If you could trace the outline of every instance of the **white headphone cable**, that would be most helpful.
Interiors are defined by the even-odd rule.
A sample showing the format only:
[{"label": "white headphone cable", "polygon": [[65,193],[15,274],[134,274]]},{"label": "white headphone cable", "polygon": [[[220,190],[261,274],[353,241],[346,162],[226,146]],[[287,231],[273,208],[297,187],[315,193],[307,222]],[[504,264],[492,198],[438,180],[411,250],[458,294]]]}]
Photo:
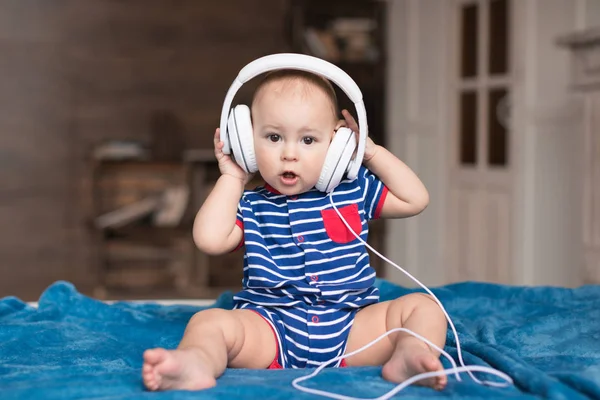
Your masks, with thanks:
[{"label": "white headphone cable", "polygon": [[[324,368],[328,365],[342,358],[348,358],[362,351],[371,346],[390,334],[395,332],[402,331],[410,334],[422,340],[445,356],[451,363],[453,367],[445,370],[428,372],[418,374],[406,380],[387,393],[372,400],[384,400],[388,399],[411,384],[422,379],[450,374],[454,373],[458,381],[462,381],[459,375],[460,372],[467,372],[474,381],[480,384],[497,387],[506,387],[513,384],[513,380],[509,376],[502,372],[492,368],[474,365],[466,366],[463,361],[458,334],[452,321],[439,299],[434,295],[432,291],[409,273],[399,266],[378,252],[358,235],[354,231],[343,217],[335,205],[332,198],[333,192],[329,193],[330,202],[338,215],[349,231],[362,243],[382,259],[400,270],[430,294],[442,310],[448,322],[455,337],[458,357],[461,367],[457,367],[456,363],[449,354],[425,338],[405,328],[396,328],[388,331],[371,342],[353,352],[335,358],[319,366],[313,373],[293,380],[292,385],[297,389],[309,393],[342,400],[366,400],[364,399],[349,397],[315,389],[300,386],[298,383],[316,376]],[[498,376],[507,382],[481,381],[474,376],[472,371],[483,372]]]}]

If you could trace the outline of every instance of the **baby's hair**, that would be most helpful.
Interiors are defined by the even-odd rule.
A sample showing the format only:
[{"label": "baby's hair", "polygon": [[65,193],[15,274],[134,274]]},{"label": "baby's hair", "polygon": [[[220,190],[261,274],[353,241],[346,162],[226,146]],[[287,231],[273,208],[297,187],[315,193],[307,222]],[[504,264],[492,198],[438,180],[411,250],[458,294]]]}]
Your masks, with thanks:
[{"label": "baby's hair", "polygon": [[300,82],[307,84],[306,88],[316,87],[324,92],[331,102],[332,110],[334,118],[338,119],[338,105],[337,96],[333,86],[328,79],[316,74],[306,71],[291,69],[282,69],[272,71],[266,74],[262,81],[258,85],[253,95],[252,104],[260,92],[267,84],[277,81]]}]

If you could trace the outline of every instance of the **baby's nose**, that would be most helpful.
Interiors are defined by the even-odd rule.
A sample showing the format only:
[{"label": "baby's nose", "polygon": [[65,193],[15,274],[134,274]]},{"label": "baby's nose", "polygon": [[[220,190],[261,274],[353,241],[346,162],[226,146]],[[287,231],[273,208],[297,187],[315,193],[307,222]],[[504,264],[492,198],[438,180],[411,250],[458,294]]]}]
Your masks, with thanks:
[{"label": "baby's nose", "polygon": [[282,159],[288,161],[297,160],[297,151],[296,146],[292,145],[288,145],[284,147],[282,154]]}]

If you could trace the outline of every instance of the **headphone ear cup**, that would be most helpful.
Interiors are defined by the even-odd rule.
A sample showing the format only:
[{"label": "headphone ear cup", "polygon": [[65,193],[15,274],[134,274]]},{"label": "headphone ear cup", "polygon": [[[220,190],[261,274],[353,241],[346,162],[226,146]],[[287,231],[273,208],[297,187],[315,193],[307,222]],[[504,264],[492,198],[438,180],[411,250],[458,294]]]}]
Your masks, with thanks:
[{"label": "headphone ear cup", "polygon": [[228,135],[233,157],[237,164],[247,173],[254,173],[258,170],[254,151],[253,136],[253,131],[250,110],[248,106],[241,104],[233,108],[228,119]]},{"label": "headphone ear cup", "polygon": [[338,129],[331,142],[328,149],[318,182],[315,186],[319,191],[325,192],[329,192],[339,185],[349,167],[351,158],[356,148],[356,140],[355,133],[348,128],[343,127]]}]

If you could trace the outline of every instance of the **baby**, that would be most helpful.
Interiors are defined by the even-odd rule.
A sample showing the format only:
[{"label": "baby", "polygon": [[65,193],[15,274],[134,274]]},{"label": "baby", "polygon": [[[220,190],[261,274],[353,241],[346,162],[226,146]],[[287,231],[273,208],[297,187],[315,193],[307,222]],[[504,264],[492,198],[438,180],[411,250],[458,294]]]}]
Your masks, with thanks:
[{"label": "baby", "polygon": [[[215,154],[222,174],[196,216],[193,232],[195,243],[204,252],[215,256],[245,246],[243,290],[234,295],[234,310],[207,309],[192,316],[176,351],[158,348],[145,351],[142,375],[145,386],[150,390],[182,389],[197,390],[213,387],[226,368],[297,368],[314,367],[360,348],[391,329],[403,327],[422,335],[443,349],[447,326],[445,317],[436,302],[426,294],[414,293],[388,302],[379,302],[379,292],[374,286],[375,275],[366,249],[345,226],[331,205],[329,196],[354,231],[366,241],[369,219],[410,217],[420,213],[429,204],[428,192],[420,180],[405,164],[384,148],[367,139],[363,163],[355,180],[345,179],[329,194],[315,190],[329,145],[338,128],[346,126],[358,133],[358,126],[348,111],[342,110],[343,120],[338,120],[336,95],[329,81],[311,73],[294,70],[278,70],[268,74],[256,89],[251,108],[255,154],[259,172],[266,184],[253,190],[243,190],[251,178],[224,152],[218,128],[214,137]],[[419,373],[442,370],[439,354],[422,341],[399,331],[352,357],[338,361],[333,366],[382,366],[383,378],[398,383]],[[447,378],[442,376],[418,382],[440,390],[446,385]]]}]

